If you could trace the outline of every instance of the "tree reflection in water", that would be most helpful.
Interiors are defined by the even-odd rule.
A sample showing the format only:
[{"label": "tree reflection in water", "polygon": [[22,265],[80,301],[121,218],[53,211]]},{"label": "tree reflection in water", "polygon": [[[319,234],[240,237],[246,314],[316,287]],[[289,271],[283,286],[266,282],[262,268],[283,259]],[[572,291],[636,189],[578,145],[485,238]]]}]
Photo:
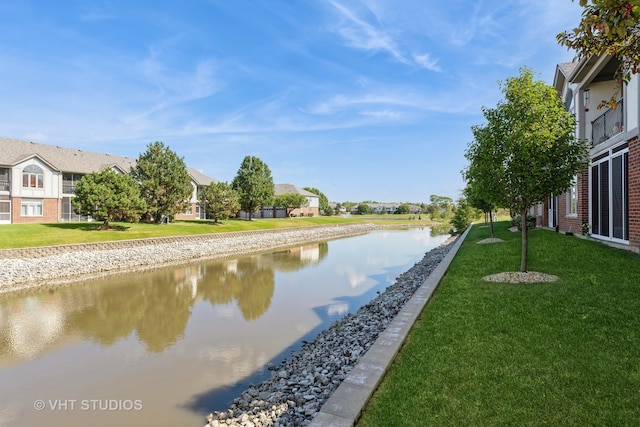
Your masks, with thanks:
[{"label": "tree reflection in water", "polygon": [[[258,319],[268,311],[275,291],[275,271],[295,271],[313,263],[319,263],[327,254],[329,245],[325,242],[297,247],[274,253],[260,255],[122,276],[117,276],[96,282],[60,289],[53,295],[43,292],[0,303],[0,356],[17,356],[28,352],[13,348],[17,342],[30,342],[29,355],[34,348],[40,354],[66,336],[74,334],[104,346],[110,346],[134,333],[150,352],[161,352],[175,344],[184,333],[194,304],[198,300],[208,301],[213,305],[223,305],[235,302],[245,320],[250,321]],[[39,335],[11,327],[12,323],[25,323],[27,318],[33,318],[33,314],[26,311],[37,306],[39,322],[45,325],[49,311],[59,317],[64,326],[57,329],[59,336],[48,336],[39,343],[33,342]],[[29,339],[19,340],[10,337],[17,329],[29,334]],[[23,304],[19,301],[31,301]]]}]

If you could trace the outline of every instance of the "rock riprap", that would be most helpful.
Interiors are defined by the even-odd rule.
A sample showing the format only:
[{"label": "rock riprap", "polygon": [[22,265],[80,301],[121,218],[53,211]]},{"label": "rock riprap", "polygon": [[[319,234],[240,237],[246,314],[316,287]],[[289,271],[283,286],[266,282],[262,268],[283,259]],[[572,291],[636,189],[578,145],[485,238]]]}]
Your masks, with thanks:
[{"label": "rock riprap", "polygon": [[324,403],[352,369],[360,357],[367,351],[404,305],[443,259],[456,239],[449,239],[446,243],[426,253],[423,259],[397,278],[386,290],[356,312],[345,316],[320,333],[314,340],[306,343],[278,366],[269,365],[270,377],[258,385],[251,385],[235,399],[228,411],[211,413],[207,418],[207,427],[233,426],[252,427],[267,427],[304,426],[308,425]]},{"label": "rock riprap", "polygon": [[0,293],[37,288],[42,288],[119,273],[157,268],[203,260],[236,256],[254,253],[316,241],[321,241],[367,233],[380,227],[367,223],[334,226],[312,227],[255,232],[225,233],[219,235],[199,236],[189,236],[182,238],[171,238],[166,244],[164,239],[154,239],[152,244],[144,244],[145,240],[109,243],[122,246],[114,249],[103,249],[107,244],[72,245],[50,248],[51,255],[32,257],[4,257],[0,250]]}]

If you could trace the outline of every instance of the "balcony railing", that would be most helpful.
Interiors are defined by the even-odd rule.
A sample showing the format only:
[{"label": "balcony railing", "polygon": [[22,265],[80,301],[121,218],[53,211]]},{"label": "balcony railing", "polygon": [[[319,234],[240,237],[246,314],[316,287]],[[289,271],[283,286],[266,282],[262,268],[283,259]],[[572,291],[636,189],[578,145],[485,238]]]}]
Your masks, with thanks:
[{"label": "balcony railing", "polygon": [[63,183],[63,194],[75,194],[76,185],[75,187],[75,185]]},{"label": "balcony railing", "polygon": [[0,178],[0,191],[10,191],[10,181],[8,180],[1,180]]},{"label": "balcony railing", "polygon": [[620,99],[617,103],[616,108],[611,108],[597,118],[591,123],[592,127],[592,141],[594,146],[601,143],[622,132],[624,128],[623,99]]}]

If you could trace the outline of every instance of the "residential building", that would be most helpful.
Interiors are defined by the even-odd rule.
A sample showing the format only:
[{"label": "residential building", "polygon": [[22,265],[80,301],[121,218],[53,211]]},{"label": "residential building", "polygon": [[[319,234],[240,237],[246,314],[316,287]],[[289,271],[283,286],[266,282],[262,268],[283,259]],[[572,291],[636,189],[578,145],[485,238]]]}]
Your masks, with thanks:
[{"label": "residential building", "polygon": [[640,250],[640,81],[638,75],[633,75],[628,83],[618,86],[614,74],[619,64],[619,60],[607,55],[601,55],[584,59],[578,62],[557,65],[554,85],[569,111],[575,114],[577,121],[576,136],[591,141],[589,166],[577,176],[574,185],[567,193],[550,197],[541,216],[542,223],[560,231],[577,233],[588,232],[595,238],[629,247],[636,252]]},{"label": "residential building", "polygon": [[[91,219],[74,214],[71,201],[75,194],[76,183],[86,174],[110,168],[120,173],[129,173],[136,163],[136,159],[30,142],[14,139],[0,138],[0,223],[29,223],[86,221]],[[197,202],[198,188],[215,181],[192,168],[188,168],[194,189],[191,201],[191,208],[186,212],[175,216],[179,219],[196,219],[205,217]]]},{"label": "residential building", "polygon": [[[277,196],[282,194],[293,193],[301,194],[307,198],[308,205],[293,209],[289,214],[289,216],[297,217],[308,216],[319,216],[319,196],[308,191],[290,184],[274,184],[274,195]],[[285,207],[272,206],[260,208],[255,214],[252,214],[252,218],[287,218],[287,213]],[[242,218],[248,218],[248,214],[242,210],[238,215]]]}]

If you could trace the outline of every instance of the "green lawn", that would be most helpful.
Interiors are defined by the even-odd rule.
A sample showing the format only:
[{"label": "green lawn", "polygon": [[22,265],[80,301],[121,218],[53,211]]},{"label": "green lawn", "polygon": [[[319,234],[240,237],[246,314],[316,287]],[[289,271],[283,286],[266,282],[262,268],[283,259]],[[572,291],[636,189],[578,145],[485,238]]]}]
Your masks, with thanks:
[{"label": "green lawn", "polygon": [[508,222],[500,222],[495,235],[506,242],[480,245],[475,243],[490,236],[487,228],[473,227],[436,292],[409,334],[407,341],[363,414],[358,426],[418,426],[433,425],[604,426],[639,425],[640,415],[640,258],[635,254],[598,243],[543,230],[530,231],[530,270],[559,276],[558,282],[541,284],[503,284],[484,282],[481,277],[494,273],[519,270],[520,234],[507,231]]},{"label": "green lawn", "polygon": [[[59,223],[37,224],[12,224],[0,225],[0,249],[94,242],[159,237],[241,231],[353,223],[362,221],[383,224],[396,223],[420,225],[427,225],[431,223],[424,220],[420,221],[408,215],[395,215],[361,216],[357,215],[346,218],[336,216],[330,217],[326,216],[282,219],[255,219],[251,221],[235,219],[225,221],[221,224],[213,224],[208,221],[176,221],[172,223],[160,225],[145,223],[110,223],[125,228],[121,230],[97,230],[96,227],[102,223]],[[381,217],[393,217],[394,221],[387,220]]]}]

